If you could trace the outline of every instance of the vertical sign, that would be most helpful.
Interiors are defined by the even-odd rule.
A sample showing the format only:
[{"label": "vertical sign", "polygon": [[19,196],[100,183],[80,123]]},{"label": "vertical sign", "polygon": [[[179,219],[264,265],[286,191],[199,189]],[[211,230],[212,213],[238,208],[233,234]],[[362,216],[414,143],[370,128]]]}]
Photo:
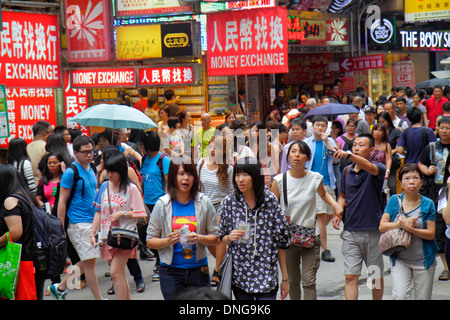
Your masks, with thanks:
[{"label": "vertical sign", "polygon": [[7,138],[9,135],[9,131],[8,114],[7,107],[6,90],[5,85],[0,85],[0,138]]},{"label": "vertical sign", "polygon": [[65,0],[66,8],[66,22],[67,34],[68,56],[68,62],[110,61],[110,41],[109,18],[109,5],[107,0]]},{"label": "vertical sign", "polygon": [[207,22],[208,46],[207,57],[208,75],[212,76],[248,74],[281,73],[288,73],[287,9],[283,7],[275,7],[273,8],[266,8],[209,14]]},{"label": "vertical sign", "polygon": [[77,123],[70,121],[74,116],[83,111],[88,107],[88,98],[87,89],[83,88],[71,88],[70,79],[70,75],[69,71],[65,71],[64,76],[64,95],[65,109],[65,113],[66,127],[74,129],[80,129],[83,134],[90,135],[89,128],[83,126]]},{"label": "vertical sign", "polygon": [[54,15],[2,11],[2,24],[3,28],[0,39],[0,83],[3,83],[9,87],[29,87],[33,88],[40,87],[50,88],[61,87],[60,60],[60,48],[58,16]]},{"label": "vertical sign", "polygon": [[414,65],[412,61],[400,61],[393,64],[392,72],[393,74],[393,86],[396,87],[401,86],[414,88],[415,86]]}]

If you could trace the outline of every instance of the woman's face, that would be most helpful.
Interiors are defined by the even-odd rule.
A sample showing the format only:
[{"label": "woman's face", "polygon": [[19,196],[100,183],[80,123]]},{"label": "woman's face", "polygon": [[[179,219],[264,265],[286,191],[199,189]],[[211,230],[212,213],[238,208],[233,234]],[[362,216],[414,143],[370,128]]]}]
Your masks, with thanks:
[{"label": "woman's face", "polygon": [[385,111],[385,109],[383,105],[379,105],[377,108],[377,114],[379,114]]},{"label": "woman's face", "polygon": [[107,169],[107,174],[110,181],[112,183],[116,184],[120,184],[120,174],[118,172],[112,171],[108,171]]},{"label": "woman's face", "polygon": [[378,119],[378,123],[382,124],[383,125],[387,128],[388,128],[388,123],[383,117],[379,117]]},{"label": "woman's face", "polygon": [[190,112],[186,112],[186,116],[185,119],[186,123],[190,124],[191,122],[191,117]]},{"label": "woman's face", "polygon": [[413,99],[413,104],[415,105],[419,105],[420,101],[420,99],[419,95],[415,95],[411,98]]},{"label": "woman's face", "polygon": [[405,173],[402,178],[401,183],[402,189],[403,187],[404,192],[409,193],[418,193],[423,183],[422,179],[420,178],[420,174],[416,171],[410,171],[412,172]]},{"label": "woman's face", "polygon": [[236,121],[236,118],[234,114],[230,114],[227,119],[227,121],[230,125],[235,119]]},{"label": "woman's face", "polygon": [[49,170],[49,172],[53,175],[58,174],[61,170],[61,163],[57,157],[55,156],[49,156],[47,162],[47,166]]},{"label": "woman's face", "polygon": [[161,109],[159,112],[160,118],[163,120],[168,120],[168,115],[165,111]]},{"label": "woman's face", "polygon": [[194,182],[194,177],[189,173],[185,171],[183,165],[180,165],[178,169],[177,177],[177,181],[176,185],[178,190],[179,191],[183,193],[190,193],[191,190]]},{"label": "woman's face", "polygon": [[101,151],[106,147],[110,145],[109,141],[105,138],[104,137],[100,137],[98,141],[98,142],[97,146],[100,151]]},{"label": "woman's face", "polygon": [[383,137],[384,132],[383,131],[381,128],[375,128],[372,133],[373,138],[377,140],[381,140]]},{"label": "woman's face", "polygon": [[356,129],[356,125],[354,123],[350,123],[348,124],[347,124],[346,128],[348,133],[352,134],[354,133]]},{"label": "woman's face", "polygon": [[289,155],[289,161],[292,167],[300,166],[301,167],[305,165],[305,164],[309,159],[306,154],[302,153],[298,144],[296,143],[290,148]]},{"label": "woman's face", "polygon": [[253,187],[252,178],[248,173],[242,172],[238,172],[235,177],[235,181],[241,193],[245,194],[246,193],[250,191],[253,191]]}]

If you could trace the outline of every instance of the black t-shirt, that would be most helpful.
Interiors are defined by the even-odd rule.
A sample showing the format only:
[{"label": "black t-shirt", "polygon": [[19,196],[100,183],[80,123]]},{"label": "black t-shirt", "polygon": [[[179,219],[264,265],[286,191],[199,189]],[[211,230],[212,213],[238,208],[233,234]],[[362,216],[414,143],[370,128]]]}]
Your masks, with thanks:
[{"label": "black t-shirt", "polygon": [[4,219],[5,217],[12,216],[16,215],[21,216],[22,220],[23,232],[22,236],[16,243],[22,244],[22,252],[21,261],[32,261],[34,256],[33,243],[33,230],[32,213],[28,207],[19,199],[17,206],[11,210],[7,210],[4,206],[1,207],[0,212],[0,235],[4,234],[9,230]]}]

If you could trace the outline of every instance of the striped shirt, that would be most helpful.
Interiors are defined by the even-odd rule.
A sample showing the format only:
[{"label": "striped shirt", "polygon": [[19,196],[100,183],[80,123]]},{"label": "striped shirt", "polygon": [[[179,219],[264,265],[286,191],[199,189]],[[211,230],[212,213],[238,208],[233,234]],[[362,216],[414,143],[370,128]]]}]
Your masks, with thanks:
[{"label": "striped shirt", "polygon": [[209,170],[204,162],[207,158],[203,158],[198,161],[197,166],[197,170],[199,173],[199,177],[202,185],[201,192],[205,194],[210,200],[214,205],[221,202],[225,197],[234,191],[233,182],[233,168],[230,164],[228,167],[228,179],[227,184],[224,188],[219,181],[217,174],[217,169]]}]

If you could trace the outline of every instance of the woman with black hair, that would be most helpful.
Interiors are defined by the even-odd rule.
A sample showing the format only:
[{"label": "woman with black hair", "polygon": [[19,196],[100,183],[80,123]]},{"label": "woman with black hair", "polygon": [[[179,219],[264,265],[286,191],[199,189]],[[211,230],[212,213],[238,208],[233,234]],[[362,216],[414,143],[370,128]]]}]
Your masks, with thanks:
[{"label": "woman with black hair", "polygon": [[[37,297],[36,292],[42,300],[43,294],[43,280],[37,291],[36,286],[33,260],[35,256],[33,241],[33,226],[32,213],[28,206],[33,205],[37,205],[37,202],[27,187],[23,184],[20,173],[13,165],[9,164],[0,165],[0,181],[5,182],[0,184],[0,247],[6,246],[8,241],[8,236],[10,237],[10,241],[22,244],[22,248],[20,270],[20,275],[24,274],[21,279],[28,279],[24,286],[20,283],[15,294],[15,300],[36,300]],[[14,194],[18,194],[26,199],[27,204],[21,199],[14,196]],[[22,290],[25,286],[29,290]],[[28,276],[24,275],[28,272]]]},{"label": "woman with black hair", "polygon": [[278,263],[282,272],[281,299],[285,298],[289,292],[288,277],[286,265],[285,251],[289,246],[289,227],[274,194],[267,189],[264,184],[264,177],[261,173],[261,166],[255,157],[251,157],[239,158],[234,168],[233,175],[235,192],[224,199],[219,231],[219,236],[223,243],[228,246],[227,254],[232,255],[233,259],[232,288],[236,300],[275,300],[278,292]]},{"label": "woman with black hair", "polygon": [[207,196],[199,192],[200,183],[195,164],[191,164],[191,158],[184,157],[170,163],[167,184],[168,194],[161,197],[154,206],[147,229],[147,247],[158,250],[160,261],[160,285],[164,299],[173,300],[188,287],[210,287],[210,281],[206,246],[216,245],[218,241],[217,235],[218,219],[214,207]]},{"label": "woman with black hair", "polygon": [[28,187],[33,195],[36,195],[37,187],[34,179],[31,162],[28,155],[27,150],[27,144],[25,140],[21,138],[13,138],[9,144],[7,159],[7,163],[12,165],[18,170],[22,177],[24,182]]},{"label": "woman with black hair", "polygon": [[93,223],[91,233],[91,244],[96,245],[97,241],[95,237],[100,229],[99,240],[103,242],[101,249],[101,255],[102,259],[110,261],[111,269],[111,277],[113,281],[117,300],[130,300],[130,289],[125,272],[125,267],[129,259],[137,259],[137,247],[126,249],[114,247],[106,240],[111,229],[115,227],[132,231],[137,230],[137,219],[146,216],[141,194],[136,185],[129,180],[128,175],[128,164],[124,154],[119,154],[111,157],[105,162],[105,168],[109,179],[106,187],[101,196],[101,211],[96,212]]}]

